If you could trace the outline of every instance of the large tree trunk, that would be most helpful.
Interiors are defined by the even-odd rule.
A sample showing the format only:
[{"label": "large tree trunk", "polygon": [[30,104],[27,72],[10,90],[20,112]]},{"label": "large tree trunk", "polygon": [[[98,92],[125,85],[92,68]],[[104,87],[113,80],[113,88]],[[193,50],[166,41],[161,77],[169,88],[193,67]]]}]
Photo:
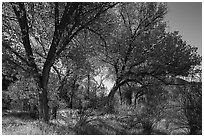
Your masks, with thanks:
[{"label": "large tree trunk", "polygon": [[42,114],[41,112],[41,117],[42,117],[44,122],[47,123],[49,123],[49,111],[48,100],[47,93],[47,89],[44,88],[41,94],[40,95],[40,101],[39,99],[40,103],[40,107]]},{"label": "large tree trunk", "polygon": [[119,79],[117,79],[115,83],[108,96],[107,102],[104,104],[108,104],[108,112],[113,112],[114,110],[114,96],[118,89],[123,85],[128,82],[128,80],[124,80],[122,81]]},{"label": "large tree trunk", "polygon": [[47,89],[47,82],[44,82],[45,78],[44,80],[42,77],[41,75],[40,77],[37,82],[38,82],[39,94],[39,118],[43,120],[45,123],[49,123],[49,108],[48,104]]},{"label": "large tree trunk", "polygon": [[111,112],[115,111],[114,110],[114,96],[118,89],[119,89],[120,85],[116,83],[116,85],[115,83],[108,96],[107,106],[108,104],[107,108],[108,107],[107,109],[109,109],[106,111]]},{"label": "large tree trunk", "polygon": [[[39,99],[40,113],[40,117],[42,117],[45,122],[48,123],[49,121],[49,111],[47,93],[47,86],[49,75],[50,69],[54,61],[55,57],[56,45],[58,44],[59,40],[57,36],[61,36],[57,34],[54,35],[53,42],[55,44],[52,44],[45,63],[43,70],[42,76],[40,76],[37,65],[36,64],[34,55],[30,40],[29,33],[29,29],[27,16],[26,5],[25,7],[24,3],[18,3],[18,7],[16,4],[12,3],[12,6],[16,16],[18,20],[19,25],[21,30],[22,36],[22,42],[25,50],[26,56],[28,58],[24,59],[26,58],[20,56],[22,61],[26,62],[26,64],[30,67],[32,71],[31,73],[34,73],[34,77],[38,85],[39,91]],[[56,33],[59,31],[55,32]]]}]

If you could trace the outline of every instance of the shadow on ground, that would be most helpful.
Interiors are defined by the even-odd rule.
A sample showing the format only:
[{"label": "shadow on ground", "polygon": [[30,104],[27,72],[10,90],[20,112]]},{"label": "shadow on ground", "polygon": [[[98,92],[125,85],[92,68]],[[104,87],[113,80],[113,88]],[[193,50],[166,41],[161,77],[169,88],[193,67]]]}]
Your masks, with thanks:
[{"label": "shadow on ground", "polygon": [[2,116],[5,117],[13,117],[18,118],[24,120],[37,120],[38,118],[38,116],[36,112],[32,112],[18,111],[4,111],[6,112],[2,112]]},{"label": "shadow on ground", "polygon": [[85,122],[76,124],[75,129],[76,134],[81,135],[164,135],[168,134],[167,132],[159,130],[151,130],[151,132],[149,131],[144,130],[144,128],[142,124],[136,120],[137,121],[130,121],[129,118],[125,119],[113,118],[108,118],[100,117],[102,118],[98,118],[91,120],[89,120]]}]

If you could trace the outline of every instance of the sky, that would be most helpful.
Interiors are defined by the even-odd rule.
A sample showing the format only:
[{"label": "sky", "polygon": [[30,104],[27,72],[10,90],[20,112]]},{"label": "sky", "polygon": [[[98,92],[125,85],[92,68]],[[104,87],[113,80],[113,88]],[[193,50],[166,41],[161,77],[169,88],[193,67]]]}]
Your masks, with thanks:
[{"label": "sky", "polygon": [[200,2],[168,2],[167,4],[168,8],[168,12],[165,18],[166,21],[168,21],[168,24],[170,29],[168,30],[173,31],[178,30],[183,39],[184,40],[189,44],[192,46],[198,47],[198,52],[201,56],[202,54],[202,3]]}]

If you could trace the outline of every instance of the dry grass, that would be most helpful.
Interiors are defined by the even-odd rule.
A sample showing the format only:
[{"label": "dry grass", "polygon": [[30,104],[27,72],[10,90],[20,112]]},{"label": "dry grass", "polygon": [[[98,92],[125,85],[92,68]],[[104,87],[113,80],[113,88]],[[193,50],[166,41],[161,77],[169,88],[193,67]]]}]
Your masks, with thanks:
[{"label": "dry grass", "polygon": [[2,120],[2,134],[5,135],[48,135],[48,134],[52,135],[57,133],[53,132],[52,127],[50,127],[44,124],[44,125],[39,123],[38,121],[26,121],[19,118],[13,117],[3,117]]},{"label": "dry grass", "polygon": [[57,124],[52,124],[48,125],[43,123],[38,120],[28,119],[22,119],[17,117],[9,116],[3,116],[2,119],[2,134],[5,135],[61,135],[72,134],[76,134],[69,129],[64,126],[56,125]]},{"label": "dry grass", "polygon": [[[168,133],[160,130],[164,127],[159,127],[159,129],[155,129],[150,133],[145,133],[145,127],[143,127],[147,124],[141,122],[140,118],[136,115],[132,115],[132,113],[136,113],[134,109],[132,108],[128,108],[128,110],[125,110],[121,111],[122,113],[113,114],[97,115],[94,112],[94,115],[81,115],[81,116],[75,113],[71,113],[71,115],[68,111],[70,110],[63,111],[63,113],[58,113],[57,118],[57,120],[52,120],[50,125],[44,124],[45,123],[38,121],[40,120],[28,119],[29,118],[24,119],[12,116],[3,116],[2,119],[2,134],[5,135],[72,135],[76,134],[81,135],[122,135],[137,135],[152,134],[156,135],[161,134],[166,134]],[[133,109],[133,112],[131,112],[131,109]],[[179,134],[181,133],[177,133],[175,134]]]}]

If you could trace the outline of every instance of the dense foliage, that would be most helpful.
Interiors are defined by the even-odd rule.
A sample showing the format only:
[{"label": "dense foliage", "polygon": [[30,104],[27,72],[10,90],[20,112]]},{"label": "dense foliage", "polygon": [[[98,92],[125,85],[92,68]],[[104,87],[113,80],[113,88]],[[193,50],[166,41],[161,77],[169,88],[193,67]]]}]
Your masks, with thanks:
[{"label": "dense foliage", "polygon": [[[77,123],[74,127],[74,131],[78,134],[99,134],[108,133],[103,121],[115,122],[118,127],[124,130],[118,130],[114,129],[114,134],[170,134],[176,132],[176,128],[188,130],[187,134],[196,134],[201,131],[202,97],[200,84],[201,82],[201,56],[197,54],[197,48],[188,45],[182,38],[178,31],[170,32],[166,30],[168,24],[163,20],[167,12],[167,7],[165,3],[106,3],[94,2],[82,3],[84,2],[52,3],[48,2],[42,3],[38,2],[34,3],[17,3],[11,2],[2,4],[2,53],[3,107],[6,109],[17,109],[27,111],[36,111],[39,115],[39,119],[47,123],[58,117],[60,110],[65,109],[78,112]],[[113,113],[114,118],[101,118],[97,114],[104,115],[108,113]],[[182,79],[188,79],[200,80],[199,82],[188,82]],[[95,128],[101,124],[103,132]],[[131,130],[142,129],[142,133]],[[159,127],[162,122],[164,130]],[[100,118],[94,121],[94,116]],[[110,81],[111,86],[107,84]]]}]

